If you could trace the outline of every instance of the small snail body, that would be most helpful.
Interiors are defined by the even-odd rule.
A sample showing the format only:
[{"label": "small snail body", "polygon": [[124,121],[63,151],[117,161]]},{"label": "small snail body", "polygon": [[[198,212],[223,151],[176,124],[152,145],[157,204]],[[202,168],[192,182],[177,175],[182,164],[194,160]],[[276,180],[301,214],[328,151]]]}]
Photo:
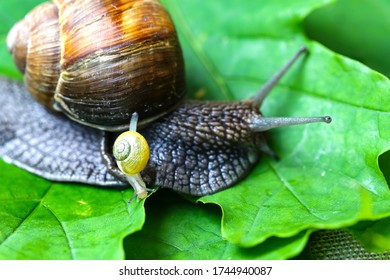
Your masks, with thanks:
[{"label": "small snail body", "polygon": [[[99,147],[102,155],[94,159],[92,166],[83,168],[76,177],[76,166],[71,170],[72,176],[55,171],[49,165],[39,166],[19,154],[12,153],[9,148],[0,146],[0,155],[5,156],[9,161],[48,178],[66,181],[78,181],[107,186],[120,185],[127,181],[133,186],[138,197],[145,198],[148,192],[147,185],[156,185],[196,196],[210,194],[233,185],[246,176],[258,160],[261,151],[276,157],[265,141],[264,131],[281,126],[331,121],[330,117],[290,118],[264,118],[259,111],[265,97],[286,71],[307,50],[303,47],[292,58],[252,99],[232,102],[216,102],[182,101],[185,90],[183,58],[175,30],[168,14],[157,0],[117,1],[118,5],[108,1],[94,1],[90,0],[74,1],[57,0],[52,3],[43,4],[35,9],[13,28],[8,37],[8,45],[19,69],[25,73],[25,85],[34,98],[47,107],[64,112],[67,116],[81,124],[107,131],[102,136],[90,128],[76,128],[98,136],[87,142],[94,147]],[[58,149],[60,155],[67,154],[59,138],[49,130],[45,131],[51,140],[50,145],[43,145],[44,149]],[[65,120],[48,118],[51,126],[60,127]],[[0,129],[18,131],[20,124]],[[102,170],[103,176],[88,176],[97,170]],[[43,133],[33,131],[29,138],[37,138]],[[35,117],[21,111],[22,117],[30,120]],[[73,137],[71,143],[76,146],[82,139]],[[115,141],[118,131],[128,130]],[[71,162],[71,157],[61,157],[61,160]],[[79,158],[85,158],[83,151],[78,151]],[[89,11],[87,17],[82,17],[85,10]],[[42,15],[47,15],[49,19],[41,20]],[[117,178],[112,180],[108,173]],[[33,45],[34,40],[41,44]]]},{"label": "small snail body", "polygon": [[146,140],[141,134],[136,131],[137,127],[138,117],[138,113],[133,113],[130,123],[129,130],[124,132],[118,136],[113,145],[113,155],[116,160],[117,165],[119,169],[126,178],[129,183],[135,190],[134,194],[141,198],[145,198],[149,189],[147,189],[145,183],[140,175],[140,173],[146,166],[149,160],[150,155],[148,142]]}]

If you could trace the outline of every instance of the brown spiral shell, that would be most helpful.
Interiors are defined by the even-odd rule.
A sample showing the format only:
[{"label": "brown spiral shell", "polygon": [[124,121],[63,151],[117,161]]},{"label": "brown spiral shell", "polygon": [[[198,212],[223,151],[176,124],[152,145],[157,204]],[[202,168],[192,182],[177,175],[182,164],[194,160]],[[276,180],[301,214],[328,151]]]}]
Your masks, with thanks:
[{"label": "brown spiral shell", "polygon": [[120,130],[126,127],[133,112],[138,112],[141,125],[148,123],[174,109],[185,93],[184,61],[175,29],[170,17],[158,0],[72,0],[56,0],[51,3],[45,3],[32,10],[23,20],[16,24],[10,32],[7,41],[8,46],[19,69],[25,73],[25,84],[33,96],[41,103],[50,108],[58,108],[71,118],[85,124],[107,130]]}]

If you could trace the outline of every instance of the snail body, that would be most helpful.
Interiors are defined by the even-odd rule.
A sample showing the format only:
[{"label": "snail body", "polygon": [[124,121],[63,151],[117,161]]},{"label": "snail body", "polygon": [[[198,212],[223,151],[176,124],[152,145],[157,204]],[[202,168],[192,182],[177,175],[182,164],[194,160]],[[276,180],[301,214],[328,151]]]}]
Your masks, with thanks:
[{"label": "snail body", "polygon": [[[137,196],[144,199],[148,192],[147,185],[156,185],[196,196],[210,194],[233,185],[246,176],[258,160],[261,152],[277,157],[267,145],[263,131],[282,126],[315,122],[330,122],[330,117],[292,118],[264,118],[260,112],[261,105],[272,88],[287,70],[307,50],[303,48],[251,99],[232,102],[207,102],[183,100],[185,90],[184,65],[179,42],[169,15],[157,0],[144,0],[122,1],[120,6],[111,5],[111,1],[101,1],[83,0],[76,3],[62,0],[57,0],[36,8],[11,30],[8,40],[8,45],[19,69],[25,73],[25,84],[32,96],[47,108],[64,112],[66,116],[84,125],[106,131],[101,134],[90,128],[76,128],[95,136],[88,144],[101,151],[101,155],[88,163],[94,163],[74,177],[77,167],[70,167],[72,176],[61,173],[54,175],[50,166],[40,166],[6,148],[0,149],[0,153],[9,161],[50,179],[65,181],[78,181],[112,187],[127,182],[134,187]],[[32,46],[33,38],[41,33],[40,29],[48,29],[54,26],[49,33],[51,37],[40,40],[50,42],[46,47]],[[43,145],[43,151],[56,148],[62,156],[65,149],[57,135],[50,135],[51,145]],[[61,126],[65,119],[46,117],[53,127]],[[103,170],[103,175],[92,178],[88,175],[92,168]],[[50,14],[48,22],[42,21],[37,15]],[[14,127],[6,126],[8,130],[16,131],[21,128],[16,123]],[[79,138],[69,140],[75,146],[84,139]],[[140,140],[123,140],[134,135],[141,136]],[[75,161],[69,156],[59,157],[65,162]],[[28,49],[24,44],[26,34],[30,36]],[[31,132],[31,139],[37,139],[40,132]],[[88,19],[80,15],[85,10],[89,10]],[[35,117],[22,112],[23,116],[30,120]],[[103,35],[100,41],[94,38],[96,33]],[[78,158],[85,158],[84,151],[79,151]],[[129,130],[118,137],[117,132]],[[48,135],[53,133],[49,130],[44,132]],[[126,146],[130,142],[139,144]]]}]

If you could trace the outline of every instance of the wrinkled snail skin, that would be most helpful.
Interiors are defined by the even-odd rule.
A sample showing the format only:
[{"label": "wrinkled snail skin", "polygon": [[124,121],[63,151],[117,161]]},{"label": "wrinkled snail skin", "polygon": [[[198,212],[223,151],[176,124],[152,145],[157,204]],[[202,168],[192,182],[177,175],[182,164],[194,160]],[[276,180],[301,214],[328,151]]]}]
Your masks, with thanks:
[{"label": "wrinkled snail skin", "polygon": [[71,182],[77,182],[114,188],[130,187],[110,174],[107,167],[102,160],[100,143],[102,142],[104,132],[71,121],[62,114],[54,114],[46,109],[33,99],[22,83],[0,77],[0,103],[2,107],[0,114],[0,155],[1,159],[37,175],[54,181]]},{"label": "wrinkled snail skin", "polygon": [[[264,135],[252,132],[250,126],[251,120],[259,117],[258,109],[251,101],[228,102],[217,102],[185,101],[180,104],[176,110],[154,122],[147,127],[138,131],[145,137],[149,144],[150,154],[149,162],[141,173],[146,185],[155,185],[170,188],[180,192],[197,196],[213,193],[233,185],[246,176],[257,162],[262,151],[274,155],[265,141]],[[107,160],[110,173],[124,181],[128,179],[116,169],[112,158]],[[110,158],[112,142],[105,144],[107,151],[105,157]],[[113,136],[111,142],[117,137]]]},{"label": "wrinkled snail skin", "polygon": [[[261,153],[265,153],[274,158],[278,157],[268,146],[264,133],[260,133],[256,130],[262,129],[267,130],[271,127],[285,126],[276,122],[271,118],[270,124],[265,121],[258,125],[258,120],[268,120],[259,113],[259,105],[251,100],[231,102],[218,102],[186,101],[181,103],[176,110],[154,122],[146,128],[139,131],[149,143],[150,155],[149,163],[141,173],[143,179],[147,185],[155,185],[172,189],[179,192],[197,196],[211,194],[234,185],[241,180],[245,178],[259,160]],[[312,118],[290,118],[286,120],[297,124],[316,122],[331,122],[329,117]],[[124,177],[110,167],[108,171],[125,181]],[[109,143],[108,148],[113,146]]]},{"label": "wrinkled snail skin", "polygon": [[257,114],[250,102],[211,102],[189,101],[180,105],[175,111],[155,122],[145,129],[140,131],[148,141],[151,152],[149,164],[141,174],[148,185],[169,186],[176,191],[197,196],[213,193],[233,185],[246,176],[257,162],[261,151],[266,145],[263,134],[253,134],[249,128],[249,122],[253,114]]},{"label": "wrinkled snail skin", "polygon": [[[331,122],[330,117],[292,118],[266,118],[261,115],[260,110],[263,101],[282,76],[300,56],[308,51],[302,47],[253,97],[247,100],[228,102],[193,101],[183,100],[185,90],[184,65],[181,49],[173,24],[167,12],[157,0],[100,1],[90,0],[71,1],[57,0],[37,7],[10,31],[7,43],[19,69],[25,73],[25,84],[32,97],[46,107],[37,106],[20,85],[0,79],[0,99],[5,114],[0,115],[0,155],[7,161],[50,180],[81,182],[112,188],[133,186],[138,197],[145,198],[150,190],[147,186],[157,185],[195,196],[210,194],[234,185],[245,177],[257,162],[262,152],[278,158],[266,143],[264,131],[283,126],[316,122]],[[143,136],[150,151],[141,150],[142,159],[126,166],[129,158],[121,153],[132,150],[121,145],[113,147],[119,133],[127,130]],[[62,116],[52,114],[43,108],[59,110],[76,123]]]}]

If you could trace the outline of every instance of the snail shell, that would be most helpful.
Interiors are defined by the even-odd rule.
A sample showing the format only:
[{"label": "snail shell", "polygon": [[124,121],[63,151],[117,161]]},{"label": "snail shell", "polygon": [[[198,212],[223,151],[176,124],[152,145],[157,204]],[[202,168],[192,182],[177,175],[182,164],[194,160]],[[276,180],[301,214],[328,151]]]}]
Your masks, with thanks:
[{"label": "snail shell", "polygon": [[127,131],[119,135],[114,144],[113,149],[113,153],[115,158],[116,158],[119,169],[125,174],[134,175],[142,171],[146,166],[148,162],[150,153],[148,144],[146,140],[142,135],[135,131]]},{"label": "snail shell", "polygon": [[51,3],[45,3],[35,8],[11,30],[7,40],[7,44],[19,69],[25,74],[25,84],[33,97],[48,108],[60,110],[73,119],[84,124],[106,130],[124,130],[133,112],[138,112],[140,117],[139,126],[146,124],[173,110],[185,94],[184,64],[181,50],[173,23],[167,12],[157,0],[103,1],[88,0],[76,1],[56,0]]}]

